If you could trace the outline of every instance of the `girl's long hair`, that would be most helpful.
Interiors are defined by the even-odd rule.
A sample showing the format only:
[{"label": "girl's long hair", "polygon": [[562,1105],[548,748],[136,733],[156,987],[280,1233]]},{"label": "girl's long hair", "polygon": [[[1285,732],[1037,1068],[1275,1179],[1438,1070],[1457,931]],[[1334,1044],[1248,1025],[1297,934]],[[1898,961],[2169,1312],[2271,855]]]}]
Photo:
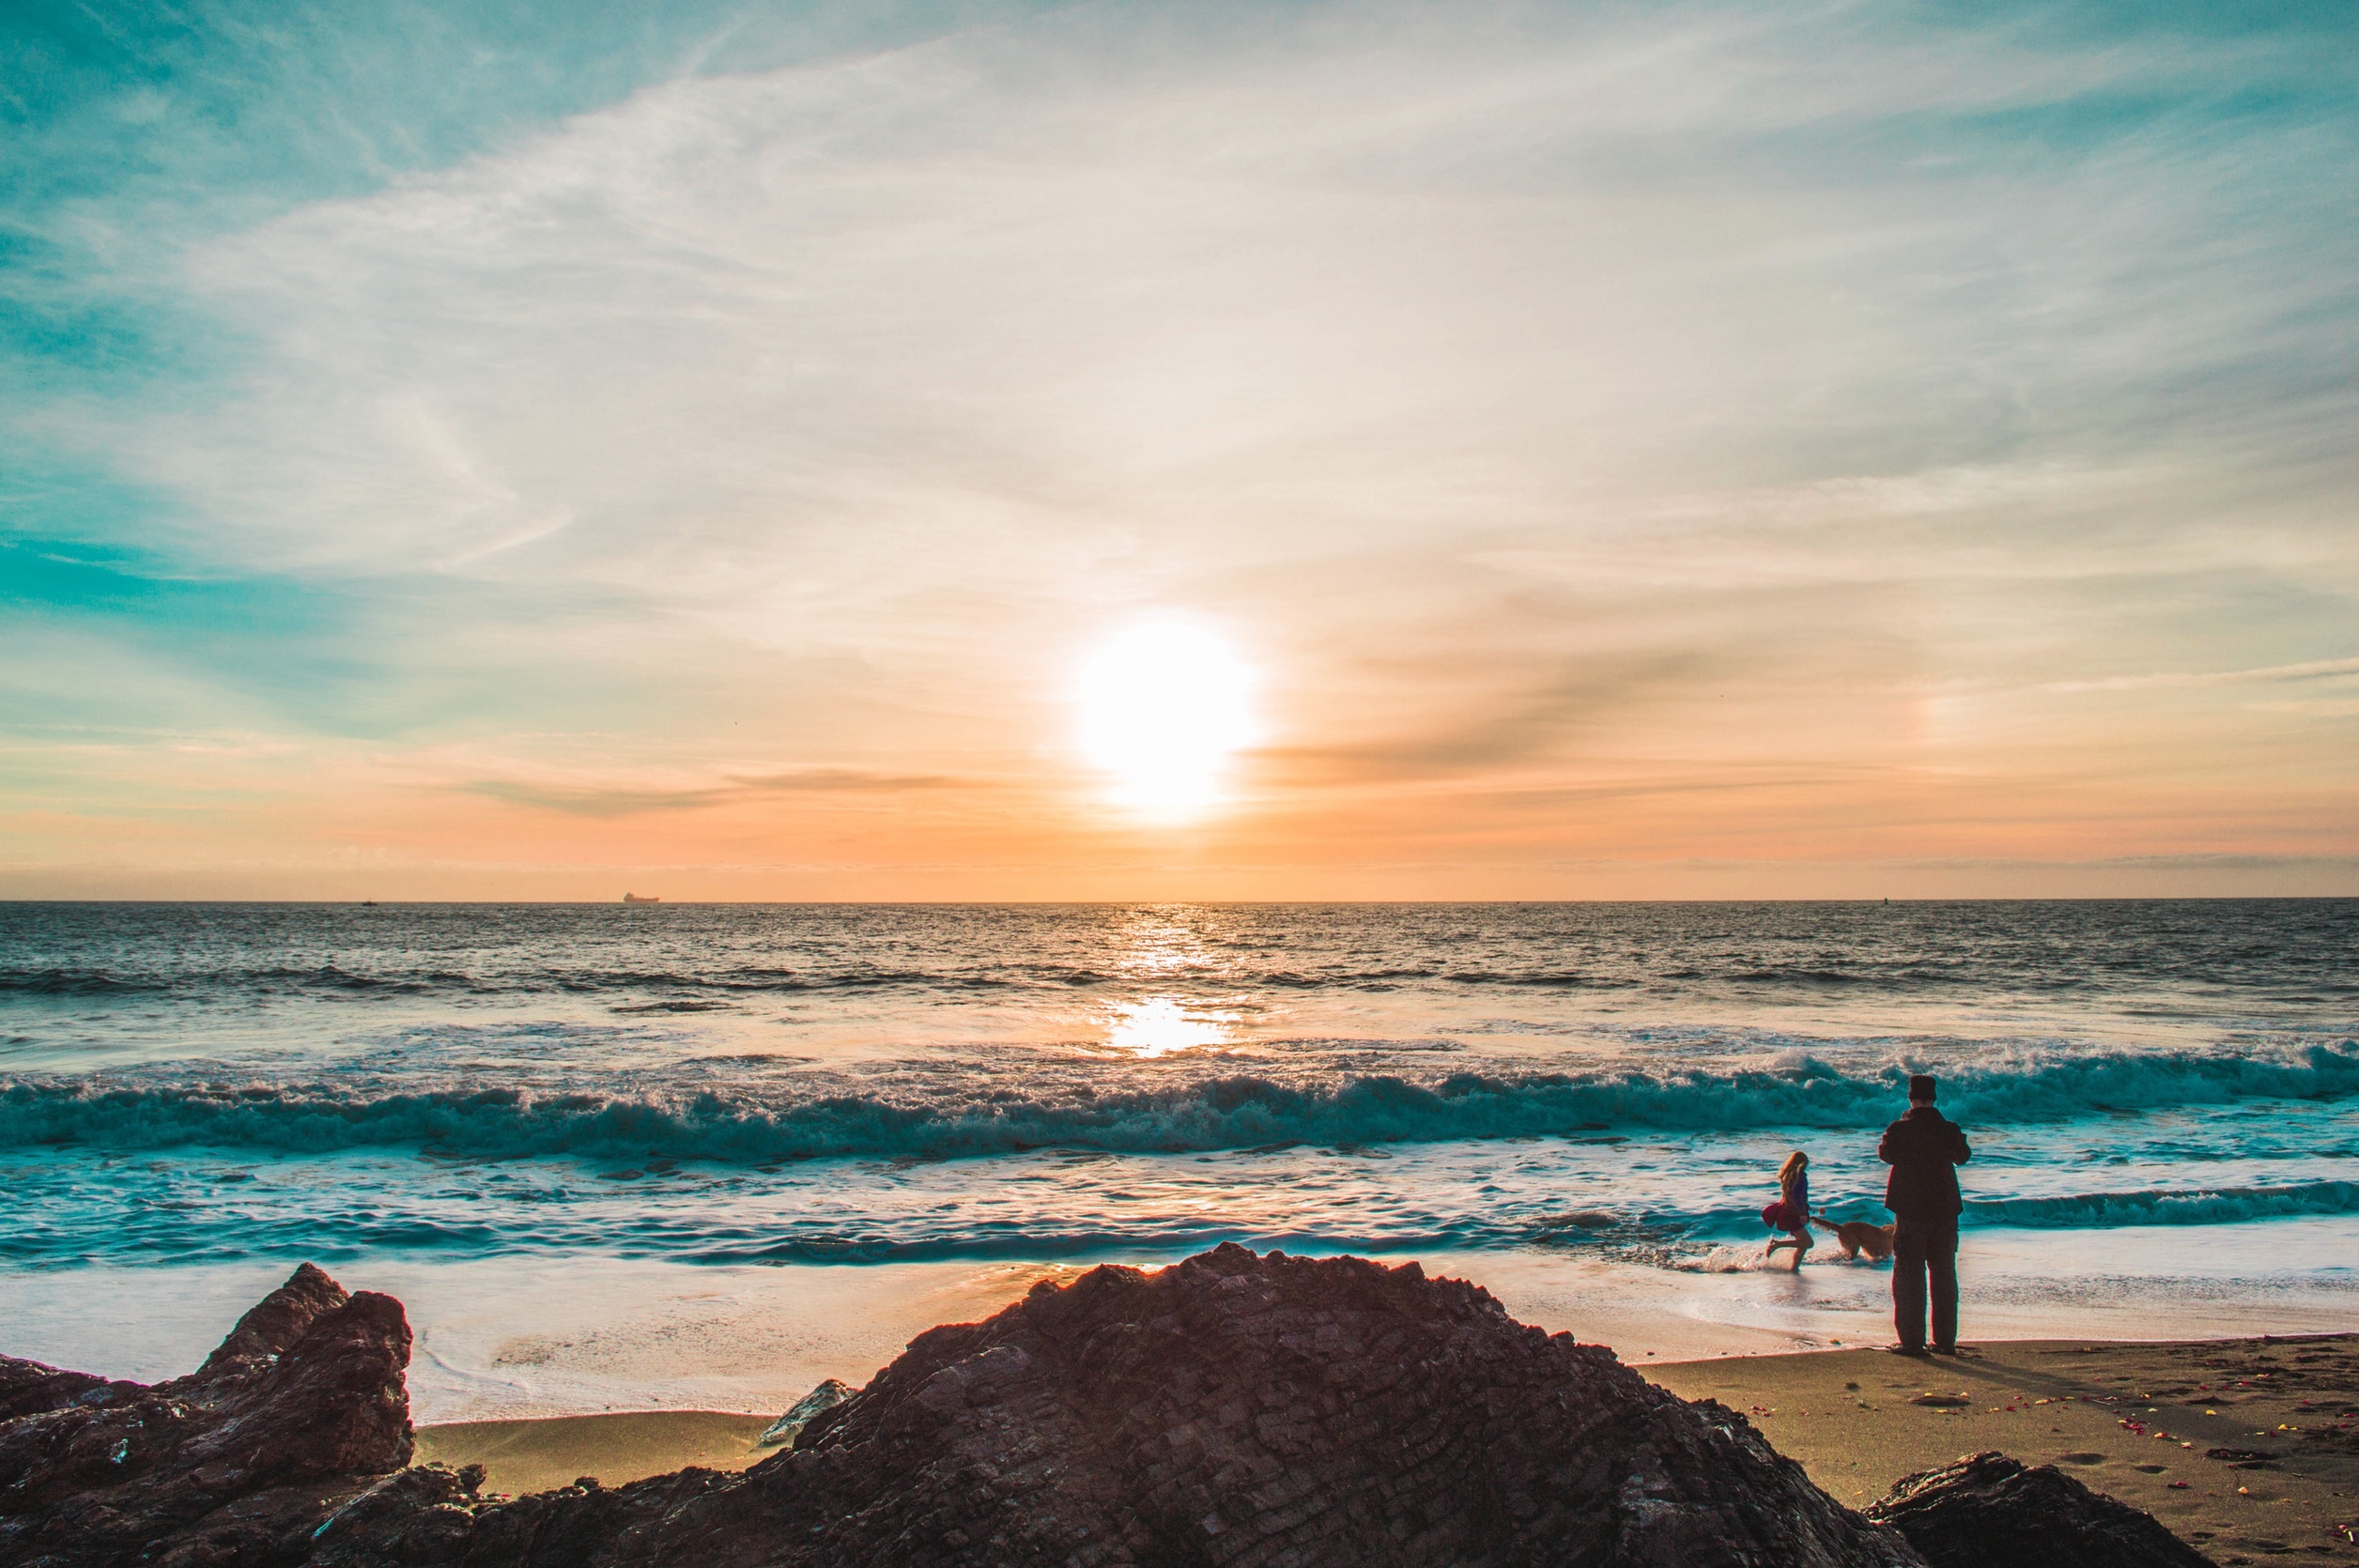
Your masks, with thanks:
[{"label": "girl's long hair", "polygon": [[1790,1153],[1780,1169],[1779,1179],[1781,1190],[1789,1194],[1792,1191],[1796,1179],[1808,1165],[1808,1157],[1804,1152],[1796,1150]]}]

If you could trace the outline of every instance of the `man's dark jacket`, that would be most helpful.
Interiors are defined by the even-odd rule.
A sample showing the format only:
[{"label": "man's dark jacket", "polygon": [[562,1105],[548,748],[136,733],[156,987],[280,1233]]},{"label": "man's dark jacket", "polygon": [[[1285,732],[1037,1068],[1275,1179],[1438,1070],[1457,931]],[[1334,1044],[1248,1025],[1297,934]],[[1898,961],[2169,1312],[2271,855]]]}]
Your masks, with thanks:
[{"label": "man's dark jacket", "polygon": [[1922,1222],[1952,1223],[1962,1212],[1962,1200],[1954,1167],[1970,1160],[1971,1150],[1962,1130],[1930,1105],[1918,1105],[1888,1128],[1879,1145],[1878,1158],[1892,1166],[1884,1205],[1899,1219]]}]

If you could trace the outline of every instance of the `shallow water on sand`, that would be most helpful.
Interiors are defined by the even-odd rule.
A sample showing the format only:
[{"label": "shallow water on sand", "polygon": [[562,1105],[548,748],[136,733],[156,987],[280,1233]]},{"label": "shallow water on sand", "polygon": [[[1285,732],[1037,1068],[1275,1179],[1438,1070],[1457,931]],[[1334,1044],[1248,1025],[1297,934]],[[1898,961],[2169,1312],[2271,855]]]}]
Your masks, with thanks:
[{"label": "shallow water on sand", "polygon": [[[798,1266],[1157,1261],[1226,1239],[1298,1251],[1513,1258],[1615,1301],[1704,1302],[1742,1331],[1828,1336],[1816,1306],[1790,1323],[1756,1257],[1780,1157],[1808,1148],[1820,1204],[1839,1216],[1883,1219],[1873,1145],[1910,1071],[1934,1071],[1978,1151],[1965,1174],[1984,1314],[2200,1302],[2228,1330],[2359,1299],[2359,900],[2171,903],[1010,907],[0,905],[0,1163],[16,1201],[0,1258],[19,1284],[85,1270],[117,1282],[166,1268],[244,1281],[311,1256],[335,1268],[459,1279],[469,1266],[735,1272]],[[14,1290],[7,1352],[44,1335],[44,1291]],[[1834,1297],[1873,1304],[1882,1274],[1813,1266]]]}]

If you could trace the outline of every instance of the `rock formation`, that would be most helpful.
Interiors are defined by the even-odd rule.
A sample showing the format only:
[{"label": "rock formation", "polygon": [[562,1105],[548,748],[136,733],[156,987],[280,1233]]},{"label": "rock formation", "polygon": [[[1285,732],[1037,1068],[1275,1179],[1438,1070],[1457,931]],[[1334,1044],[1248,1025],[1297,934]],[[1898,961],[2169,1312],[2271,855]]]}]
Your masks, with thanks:
[{"label": "rock formation", "polygon": [[788,1451],[736,1477],[692,1470],[605,1492],[576,1488],[504,1503],[478,1503],[455,1482],[412,1471],[328,1525],[317,1563],[643,1564],[1393,1564],[1903,1565],[1916,1560],[1904,1543],[1833,1502],[1733,1411],[1682,1402],[1618,1363],[1609,1351],[1517,1324],[1479,1287],[1354,1259],[1296,1260],[1226,1246],[1157,1273],[1102,1267],[1062,1289],[1047,1284],[985,1322],[931,1330],[860,1393],[812,1419]]},{"label": "rock formation", "polygon": [[2089,1489],[2052,1465],[2030,1468],[1999,1453],[1982,1453],[1936,1470],[1904,1478],[1867,1514],[1903,1532],[1932,1568],[1983,1568],[1992,1563],[2015,1568],[2214,1568],[2210,1560],[2185,1544],[2151,1515]]},{"label": "rock formation", "polygon": [[1226,1246],[1156,1273],[1102,1267],[1062,1289],[1047,1284],[985,1322],[933,1329],[858,1393],[809,1416],[794,1445],[738,1475],[693,1468],[609,1490],[593,1482],[515,1500],[482,1495],[480,1469],[413,1468],[402,1376],[410,1339],[397,1301],[349,1296],[309,1265],[253,1311],[196,1374],[151,1389],[0,1360],[0,1568],[311,1564],[311,1568],[789,1568],[869,1564],[1242,1565],[1576,1564],[1583,1568],[1920,1568],[1926,1562],[2200,1564],[2156,1525],[2058,1476],[1989,1456],[1910,1483],[1881,1506],[1890,1529],[1840,1507],[1730,1409],[1677,1399],[1596,1348],[1516,1323],[1479,1287],[1356,1259],[1299,1260]]},{"label": "rock formation", "polygon": [[856,1391],[840,1380],[830,1376],[796,1402],[756,1438],[756,1447],[769,1447],[791,1443],[816,1416],[850,1398]]},{"label": "rock formation", "polygon": [[412,1336],[398,1300],[378,1294],[350,1295],[308,1263],[254,1309],[195,1374],[149,1387],[0,1358],[0,1564],[89,1568],[136,1563],[163,1568],[301,1562],[318,1524],[371,1479],[408,1465],[412,1450],[405,1376]]}]

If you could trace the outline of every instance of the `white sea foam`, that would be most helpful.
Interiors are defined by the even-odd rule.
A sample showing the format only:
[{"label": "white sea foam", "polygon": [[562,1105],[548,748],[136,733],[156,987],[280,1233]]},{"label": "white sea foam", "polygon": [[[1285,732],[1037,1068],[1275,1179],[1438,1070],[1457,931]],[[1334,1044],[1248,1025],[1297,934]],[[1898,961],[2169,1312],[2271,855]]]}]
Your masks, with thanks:
[{"label": "white sea foam", "polygon": [[[655,1408],[723,1408],[774,1415],[827,1376],[860,1385],[927,1326],[986,1316],[1044,1278],[1070,1278],[1075,1270],[1037,1265],[904,1264],[869,1267],[702,1268],[647,1260],[579,1257],[441,1263],[398,1260],[337,1267],[343,1284],[400,1296],[419,1333],[409,1383],[417,1420],[436,1422]],[[2346,1330],[2359,1308],[2359,1284],[2288,1273],[2267,1244],[2155,1248],[2137,1237],[2093,1251],[2061,1236],[2028,1234],[1969,1236],[1962,1259],[1966,1338],[2173,1338]],[[1605,1258],[1526,1251],[1419,1251],[1428,1273],[1469,1278],[1491,1290],[1519,1319],[1613,1347],[1630,1364],[1890,1342],[1889,1270],[1812,1259],[1800,1272],[1673,1273]],[[53,1270],[10,1277],[6,1352],[117,1376],[154,1379],[192,1369],[247,1305],[285,1277],[282,1266]],[[2303,1221],[2278,1232],[2287,1253],[2349,1247],[2347,1232]],[[1138,1253],[1124,1261],[1153,1268],[1170,1257]]]}]

